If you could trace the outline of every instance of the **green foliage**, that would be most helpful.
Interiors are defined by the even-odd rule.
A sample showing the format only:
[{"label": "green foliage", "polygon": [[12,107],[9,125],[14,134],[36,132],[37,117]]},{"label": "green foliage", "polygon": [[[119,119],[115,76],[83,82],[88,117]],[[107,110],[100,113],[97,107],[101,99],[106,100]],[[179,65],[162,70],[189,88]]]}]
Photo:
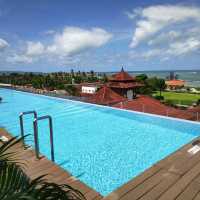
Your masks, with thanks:
[{"label": "green foliage", "polygon": [[103,83],[104,83],[108,82],[108,78],[106,74],[104,72],[102,79],[101,79]]},{"label": "green foliage", "polygon": [[72,188],[68,185],[62,184],[64,185],[60,185],[53,183],[49,183],[44,180],[45,176],[44,175],[34,179],[35,180],[30,180],[30,179],[21,168],[18,161],[16,159],[17,152],[12,152],[16,145],[20,146],[19,145],[22,139],[19,139],[15,137],[7,142],[0,146],[0,199],[3,200],[85,200],[84,196],[77,190]]},{"label": "green foliage", "polygon": [[159,95],[160,96],[157,95],[153,97],[158,100],[164,100],[164,97]]},{"label": "green foliage", "polygon": [[144,82],[145,81],[149,78],[148,77],[146,74],[141,74],[136,76],[136,80]]},{"label": "green foliage", "polygon": [[77,88],[73,85],[67,85],[65,88],[65,89],[70,95],[75,96],[78,94]]},{"label": "green foliage", "polygon": [[147,86],[151,88],[152,92],[153,91],[159,90],[160,92],[160,97],[161,95],[162,97],[161,92],[166,88],[165,81],[166,80],[162,79],[156,77],[151,78],[147,79]]},{"label": "green foliage", "polygon": [[160,98],[162,96],[161,93],[166,87],[165,80],[163,79],[157,79],[156,88],[157,86],[157,88],[160,92]]},{"label": "green foliage", "polygon": [[95,82],[101,80],[95,73],[94,71],[87,72],[89,73],[77,71],[79,72],[75,72],[71,69],[71,73],[62,72],[52,73],[44,74],[46,73],[37,74],[39,73],[20,73],[0,74],[0,82],[8,84],[19,85],[32,85],[34,88],[39,89],[46,88],[50,90],[59,89],[64,89],[66,84],[72,84],[72,82],[76,84],[78,84],[84,82]]},{"label": "green foliage", "polygon": [[[198,101],[200,98],[200,94],[193,94],[186,92],[175,92],[169,91],[166,91],[162,92],[162,97],[163,95],[166,102],[174,105],[177,104],[188,105],[192,105],[193,103],[197,103],[198,105]],[[155,95],[159,95],[159,90],[158,92],[157,91]]]}]

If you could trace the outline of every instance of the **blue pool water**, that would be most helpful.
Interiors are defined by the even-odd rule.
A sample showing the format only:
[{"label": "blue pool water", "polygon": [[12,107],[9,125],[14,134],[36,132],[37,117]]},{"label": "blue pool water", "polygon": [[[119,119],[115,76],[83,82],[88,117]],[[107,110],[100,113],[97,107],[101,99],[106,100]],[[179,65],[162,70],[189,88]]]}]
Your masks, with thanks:
[{"label": "blue pool water", "polygon": [[[3,101],[0,105],[0,127],[5,127],[8,131],[14,135],[19,135],[20,131],[18,116],[21,111],[36,110],[39,116],[48,114],[53,117],[55,147],[55,158],[57,163],[85,183],[103,195],[106,195],[119,187],[151,166],[158,161],[162,159],[193,139],[200,135],[200,125],[196,123],[190,123],[185,121],[168,119],[142,114],[103,107],[55,98],[51,98],[43,96],[20,92],[4,89],[0,89],[0,96],[3,97]],[[49,137],[47,124],[44,120],[39,127],[40,149],[43,154],[50,158]],[[32,125],[32,121],[30,117],[25,117],[25,132],[28,134],[33,134]],[[33,137],[29,137],[28,144],[33,144]]]}]

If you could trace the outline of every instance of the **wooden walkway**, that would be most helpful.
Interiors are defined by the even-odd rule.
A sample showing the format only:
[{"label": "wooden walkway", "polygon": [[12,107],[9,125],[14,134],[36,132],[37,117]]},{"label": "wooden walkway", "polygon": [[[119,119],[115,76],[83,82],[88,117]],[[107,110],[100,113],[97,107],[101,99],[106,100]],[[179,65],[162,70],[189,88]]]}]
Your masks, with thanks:
[{"label": "wooden walkway", "polygon": [[[188,150],[194,146],[194,141],[200,141],[200,137],[199,137],[164,159],[154,165],[143,173],[122,186],[104,198],[98,193],[70,175],[70,174],[61,168],[45,158],[40,159],[39,161],[35,159],[34,151],[30,150],[23,150],[21,154],[20,153],[21,158],[28,161],[28,167],[26,168],[26,172],[32,179],[43,174],[48,174],[47,179],[49,181],[59,183],[66,183],[81,191],[85,196],[89,200],[98,200],[103,198],[105,200],[200,200],[200,151],[193,155],[189,154]],[[0,135],[10,136],[4,131],[0,131]]]}]

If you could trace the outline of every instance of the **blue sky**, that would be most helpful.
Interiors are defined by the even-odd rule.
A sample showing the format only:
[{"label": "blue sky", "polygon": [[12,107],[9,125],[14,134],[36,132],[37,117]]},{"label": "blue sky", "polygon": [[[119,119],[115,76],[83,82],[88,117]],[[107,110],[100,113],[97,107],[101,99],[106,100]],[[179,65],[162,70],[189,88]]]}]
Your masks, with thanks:
[{"label": "blue sky", "polygon": [[68,71],[72,68],[83,71],[93,70],[98,71],[117,71],[123,66],[128,70],[145,70],[200,69],[200,5],[199,0],[189,0],[185,1],[175,0],[145,0],[141,1],[125,0],[72,0],[28,0],[0,0],[0,70],[35,71]]}]

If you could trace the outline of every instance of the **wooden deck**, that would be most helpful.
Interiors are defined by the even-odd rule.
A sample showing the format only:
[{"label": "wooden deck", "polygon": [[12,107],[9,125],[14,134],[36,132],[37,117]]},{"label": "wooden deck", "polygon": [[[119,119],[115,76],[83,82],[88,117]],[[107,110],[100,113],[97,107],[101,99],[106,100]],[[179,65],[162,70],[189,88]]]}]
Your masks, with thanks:
[{"label": "wooden deck", "polygon": [[[199,137],[174,153],[157,163],[143,173],[122,186],[104,198],[98,193],[70,175],[70,174],[61,168],[45,158],[43,158],[39,161],[35,159],[34,151],[30,150],[23,150],[21,154],[21,158],[28,160],[28,166],[25,172],[32,178],[36,177],[42,174],[48,174],[47,180],[58,183],[66,183],[72,186],[81,191],[85,195],[88,200],[98,200],[103,198],[105,200],[200,200],[200,151],[193,155],[189,154],[187,151],[194,145],[193,142],[198,140],[200,137]],[[0,130],[0,135],[4,135],[9,136],[6,132]]]}]

